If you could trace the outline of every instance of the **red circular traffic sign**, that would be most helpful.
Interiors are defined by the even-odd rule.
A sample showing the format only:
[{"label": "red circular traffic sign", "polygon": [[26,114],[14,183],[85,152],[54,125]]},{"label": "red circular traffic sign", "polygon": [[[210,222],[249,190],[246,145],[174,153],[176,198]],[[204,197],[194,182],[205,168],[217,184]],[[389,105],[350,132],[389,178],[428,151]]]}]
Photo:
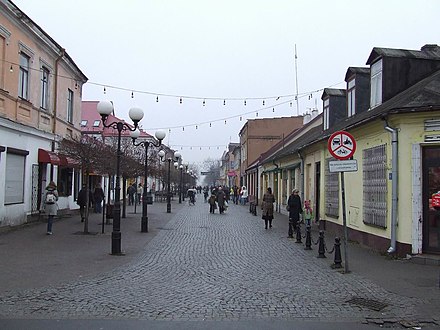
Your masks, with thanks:
[{"label": "red circular traffic sign", "polygon": [[328,140],[328,149],[331,155],[335,158],[340,160],[344,160],[348,159],[353,156],[356,149],[356,142],[354,138],[350,133],[343,131],[337,131],[332,134]]}]

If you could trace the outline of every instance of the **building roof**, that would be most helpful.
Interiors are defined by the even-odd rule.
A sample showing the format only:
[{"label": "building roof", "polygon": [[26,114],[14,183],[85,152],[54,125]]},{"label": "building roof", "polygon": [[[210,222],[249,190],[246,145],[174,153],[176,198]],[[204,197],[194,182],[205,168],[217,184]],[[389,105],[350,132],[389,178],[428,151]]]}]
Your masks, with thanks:
[{"label": "building roof", "polygon": [[364,125],[365,123],[379,119],[384,118],[389,114],[434,111],[440,111],[440,69],[434,73],[380,105],[370,110],[359,113],[338,122],[335,125],[324,131],[322,125],[313,128],[300,138],[289,145],[272,156],[260,161],[267,163],[297,152],[307,146],[329,138],[332,133],[341,130],[347,130]]},{"label": "building roof", "polygon": [[433,44],[429,45],[426,45],[421,48],[421,50],[414,50],[400,49],[386,48],[374,47],[366,63],[368,65],[372,63],[376,58],[381,56],[388,57],[410,58],[419,59],[440,60],[440,46]]},{"label": "building roof", "polygon": [[322,95],[321,98],[323,98],[326,96],[345,96],[346,94],[346,90],[344,89],[326,88],[325,87]]},{"label": "building roof", "polygon": [[37,24],[11,1],[9,0],[7,1],[0,1],[0,4],[3,3],[11,10],[18,20],[20,20],[34,33],[40,38],[46,42],[58,55],[62,55],[65,59],[67,63],[80,78],[83,83],[87,82],[88,79],[85,75],[79,68],[70,56],[65,50],[62,46],[61,46],[48,34]]},{"label": "building roof", "polygon": [[[81,106],[81,132],[84,134],[101,134],[104,136],[115,136],[118,134],[116,129],[110,128],[104,128],[102,124],[101,117],[97,110],[97,105],[100,101],[82,101]],[[124,120],[118,118],[112,114],[110,114],[106,122],[109,123],[120,121],[125,122]],[[140,129],[140,138],[152,138],[152,136],[146,132]],[[130,136],[130,131],[126,130],[121,132],[121,136]],[[126,124],[132,128],[135,127],[127,122]]]},{"label": "building roof", "polygon": [[370,68],[368,67],[349,67],[346,72],[345,79],[346,82],[352,75],[357,74],[370,74]]}]

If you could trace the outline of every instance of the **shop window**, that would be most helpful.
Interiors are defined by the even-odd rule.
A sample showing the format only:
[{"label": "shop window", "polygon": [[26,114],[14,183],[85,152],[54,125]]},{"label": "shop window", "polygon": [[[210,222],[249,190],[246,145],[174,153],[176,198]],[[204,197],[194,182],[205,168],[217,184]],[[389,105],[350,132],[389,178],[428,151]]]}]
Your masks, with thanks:
[{"label": "shop window", "polygon": [[60,196],[70,196],[72,192],[72,186],[73,170],[72,168],[64,167],[59,167],[58,172],[57,184],[58,186],[58,192]]}]

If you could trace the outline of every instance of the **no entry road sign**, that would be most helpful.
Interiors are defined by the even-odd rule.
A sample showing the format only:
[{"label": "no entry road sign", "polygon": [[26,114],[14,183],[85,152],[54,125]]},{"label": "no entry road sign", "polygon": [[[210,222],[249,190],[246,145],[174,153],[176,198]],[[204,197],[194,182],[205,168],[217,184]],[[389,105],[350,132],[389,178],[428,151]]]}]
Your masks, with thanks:
[{"label": "no entry road sign", "polygon": [[350,133],[343,131],[338,131],[333,133],[328,140],[328,149],[331,155],[335,158],[340,160],[344,160],[348,159],[353,156],[356,149],[356,143],[354,137]]}]

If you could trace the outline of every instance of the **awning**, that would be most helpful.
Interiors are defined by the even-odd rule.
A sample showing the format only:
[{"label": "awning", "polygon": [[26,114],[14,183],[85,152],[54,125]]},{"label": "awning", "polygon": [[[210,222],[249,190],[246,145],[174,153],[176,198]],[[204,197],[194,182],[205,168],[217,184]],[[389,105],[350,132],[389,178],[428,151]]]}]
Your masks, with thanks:
[{"label": "awning", "polygon": [[0,146],[0,153],[5,151],[7,149],[3,146]]},{"label": "awning", "polygon": [[48,163],[56,165],[60,165],[61,164],[61,160],[58,154],[54,153],[56,152],[49,151],[42,149],[38,149],[38,162],[41,163]]},{"label": "awning", "polygon": [[58,156],[60,159],[60,165],[63,166],[72,168],[73,167],[79,167],[82,165],[75,160],[67,156],[62,155],[58,155]]}]

